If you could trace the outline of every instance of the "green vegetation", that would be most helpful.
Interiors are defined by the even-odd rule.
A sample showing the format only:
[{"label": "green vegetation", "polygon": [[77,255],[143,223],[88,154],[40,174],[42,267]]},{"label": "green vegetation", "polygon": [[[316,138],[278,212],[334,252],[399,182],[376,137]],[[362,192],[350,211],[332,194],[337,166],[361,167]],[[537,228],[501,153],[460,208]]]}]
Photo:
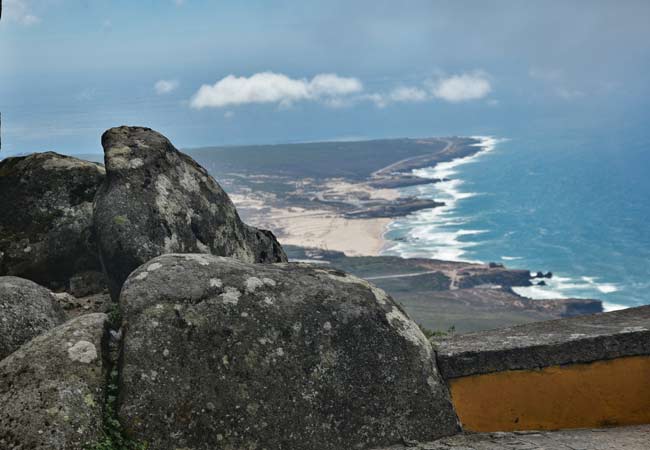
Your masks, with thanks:
[{"label": "green vegetation", "polygon": [[348,142],[329,142],[271,145],[227,147],[213,147],[184,150],[216,176],[231,173],[250,173],[282,176],[323,178],[340,177],[351,179],[363,179],[373,172],[402,159],[429,154],[446,146],[445,141],[431,140],[428,144],[416,139],[385,139],[383,140]]},{"label": "green vegetation", "polygon": [[109,322],[109,326],[114,329],[119,329],[121,322],[121,312],[118,304],[113,302],[110,306],[107,311]]},{"label": "green vegetation", "polygon": [[418,326],[423,333],[428,339],[452,336],[455,332],[455,326],[453,325],[445,331],[439,330],[433,330],[429,329],[422,325],[418,323]]},{"label": "green vegetation", "polygon": [[117,370],[114,369],[110,371],[107,387],[107,392],[103,423],[104,430],[104,438],[87,449],[88,450],[146,450],[148,446],[144,443],[138,443],[126,437],[121,424],[117,418],[116,404],[118,393],[118,379],[119,375]]},{"label": "green vegetation", "polygon": [[128,222],[128,218],[124,216],[118,215],[113,218],[114,223],[118,225],[123,225],[127,223]]},{"label": "green vegetation", "polygon": [[[135,442],[127,437],[117,417],[117,402],[119,391],[119,373],[115,365],[109,372],[107,379],[103,421],[103,432],[104,436],[102,440],[94,444],[85,450],[146,450],[148,446],[144,443]],[[119,329],[122,321],[121,314],[118,303],[113,303],[107,312],[109,321],[109,327],[112,329]]]}]

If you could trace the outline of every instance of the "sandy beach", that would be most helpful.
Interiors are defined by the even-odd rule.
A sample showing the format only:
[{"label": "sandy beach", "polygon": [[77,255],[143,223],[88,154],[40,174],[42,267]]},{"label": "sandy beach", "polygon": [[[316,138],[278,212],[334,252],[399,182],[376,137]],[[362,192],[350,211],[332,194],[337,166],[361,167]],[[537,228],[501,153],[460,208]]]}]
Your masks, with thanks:
[{"label": "sandy beach", "polygon": [[384,218],[372,219],[346,219],[328,212],[318,213],[311,211],[300,212],[284,211],[275,211],[272,219],[272,229],[276,231],[279,240],[282,244],[341,251],[350,256],[377,256],[386,244],[383,235],[391,219]]},{"label": "sandy beach", "polygon": [[252,225],[273,231],[278,238],[281,244],[341,251],[350,256],[377,256],[387,243],[383,237],[388,225],[392,220],[388,218],[352,219],[347,219],[333,211],[321,209],[307,209],[295,207],[285,208],[270,207],[262,201],[248,197],[233,195],[232,199],[240,210],[258,210],[257,214],[246,214],[246,221]]},{"label": "sandy beach", "polygon": [[[273,205],[272,199],[263,199],[253,195],[243,195],[231,194],[231,198],[238,208],[246,217],[246,221],[255,226],[273,231],[282,244],[341,251],[350,256],[377,256],[386,245],[383,235],[392,218],[370,218],[348,219],[331,209],[308,209],[297,207],[281,208]],[[348,199],[352,197],[361,196],[374,199],[395,200],[401,196],[397,189],[374,189],[363,183],[350,183],[340,179],[334,179],[324,185],[319,196],[330,199]]]}]

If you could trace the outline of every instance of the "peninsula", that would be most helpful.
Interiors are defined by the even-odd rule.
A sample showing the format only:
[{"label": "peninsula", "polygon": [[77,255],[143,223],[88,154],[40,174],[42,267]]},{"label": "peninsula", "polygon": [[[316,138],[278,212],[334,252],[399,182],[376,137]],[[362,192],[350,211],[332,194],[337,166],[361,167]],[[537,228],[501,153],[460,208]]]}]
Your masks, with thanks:
[{"label": "peninsula", "polygon": [[420,210],[443,206],[444,202],[420,199],[408,193],[410,187],[450,180],[437,178],[424,178],[413,174],[415,170],[474,156],[485,149],[486,139],[466,137],[414,138],[345,142],[329,142],[258,146],[201,148],[186,151],[217,178],[228,192],[243,219],[257,227],[273,230],[292,260],[321,263],[370,279],[401,302],[414,319],[427,329],[439,331],[452,330],[466,332],[602,311],[600,300],[584,299],[531,300],[516,294],[511,288],[545,283],[544,278],[525,270],[511,270],[499,264],[479,264],[382,256],[382,251],[390,244],[383,236],[392,220]]}]

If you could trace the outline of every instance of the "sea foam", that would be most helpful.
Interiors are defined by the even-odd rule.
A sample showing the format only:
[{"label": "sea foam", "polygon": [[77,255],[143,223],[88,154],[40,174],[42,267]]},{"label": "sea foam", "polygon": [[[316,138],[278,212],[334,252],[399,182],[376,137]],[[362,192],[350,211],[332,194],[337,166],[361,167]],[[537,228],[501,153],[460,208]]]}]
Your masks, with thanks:
[{"label": "sea foam", "polygon": [[[448,228],[462,226],[468,219],[456,215],[456,208],[459,201],[479,195],[473,192],[464,192],[462,189],[464,181],[460,179],[449,179],[458,173],[457,168],[463,165],[474,162],[484,154],[493,150],[499,140],[493,137],[481,136],[474,136],[479,142],[473,145],[482,149],[473,155],[439,163],[432,167],[412,170],[412,173],[418,177],[430,179],[448,179],[434,184],[421,185],[414,188],[416,197],[445,202],[444,206],[416,212],[404,218],[396,220],[389,225],[386,237],[399,236],[399,241],[393,243],[387,247],[385,254],[396,254],[403,257],[424,257],[454,261],[468,261],[465,250],[477,244],[462,239],[462,237],[484,233],[488,230],[460,229],[452,231]],[[409,194],[414,193],[412,188]]]},{"label": "sea foam", "polygon": [[[504,140],[491,137],[475,136],[479,141],[476,145],[482,149],[474,155],[438,164],[432,167],[413,170],[414,175],[424,178],[449,180],[405,189],[405,195],[414,195],[420,198],[433,199],[446,202],[444,206],[431,209],[418,211],[406,217],[395,220],[389,225],[386,238],[394,240],[383,253],[398,255],[404,257],[423,257],[453,261],[482,262],[468,258],[468,250],[480,243],[466,240],[462,237],[484,234],[489,230],[466,228],[462,227],[470,222],[469,218],[458,215],[457,207],[459,202],[481,194],[463,190],[464,180],[453,177],[458,174],[459,166],[475,162],[482,156],[493,150],[497,144]],[[598,298],[618,290],[616,284],[601,282],[598,277],[584,276],[573,278],[556,273],[551,279],[543,279],[547,286],[514,287],[515,292],[525,297],[535,299],[553,299],[573,297]],[[604,301],[604,310],[617,310],[626,306]],[[504,261],[519,261],[525,257],[505,255],[500,257]]]},{"label": "sea foam", "polygon": [[[551,279],[543,279],[547,286],[516,287],[512,289],[519,295],[533,299],[550,299],[569,298],[573,297],[580,298],[593,298],[600,299],[600,294],[606,294],[618,291],[618,287],[610,283],[598,283],[599,278],[590,276],[582,276],[578,278],[573,278],[555,274]],[[605,311],[611,311],[625,309],[627,306],[609,302],[603,300],[603,306]]]}]

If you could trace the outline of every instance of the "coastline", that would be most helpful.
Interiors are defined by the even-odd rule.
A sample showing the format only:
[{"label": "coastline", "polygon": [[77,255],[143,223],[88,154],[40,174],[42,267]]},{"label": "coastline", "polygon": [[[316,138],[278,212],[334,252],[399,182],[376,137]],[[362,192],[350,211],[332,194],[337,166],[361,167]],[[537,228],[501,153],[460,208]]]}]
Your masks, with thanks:
[{"label": "coastline", "polygon": [[432,166],[415,169],[413,173],[418,177],[442,181],[425,185],[420,188],[418,194],[424,198],[434,198],[445,202],[443,207],[419,211],[409,217],[397,217],[390,224],[385,234],[393,234],[397,239],[385,239],[390,243],[382,254],[406,257],[424,257],[457,262],[484,263],[485,261],[470,260],[465,256],[465,249],[471,247],[472,243],[459,239],[463,236],[479,234],[485,230],[463,229],[449,231],[446,226],[456,224],[459,219],[455,216],[454,211],[459,201],[478,195],[472,192],[460,192],[463,180],[453,177],[458,167],[475,162],[484,155],[492,151],[501,140],[490,136],[472,136],[478,143],[472,145],[482,149],[471,155],[440,162]]},{"label": "coastline", "polygon": [[[493,260],[475,260],[467,257],[466,250],[476,245],[472,240],[464,240],[463,236],[477,235],[487,231],[461,225],[466,222],[455,209],[457,202],[481,194],[462,191],[463,180],[455,177],[457,167],[477,161],[483,155],[493,150],[502,139],[473,136],[480,139],[483,150],[473,155],[440,163],[432,167],[413,170],[416,176],[447,180],[442,182],[425,186],[430,191],[425,193],[424,198],[429,198],[433,195],[446,202],[445,206],[436,209],[420,211],[407,218],[398,218],[390,224],[387,233],[399,236],[398,243],[386,237],[388,245],[380,255],[393,255],[405,258],[424,257],[450,261],[485,264]],[[523,298],[542,301],[568,297],[598,298],[618,290],[616,285],[602,280],[597,277],[561,273],[556,273],[542,285],[514,287],[512,292]],[[628,308],[628,305],[602,300],[604,311],[609,312]],[[521,269],[520,257],[501,256],[501,260]]]},{"label": "coastline", "polygon": [[[322,203],[316,209],[293,206],[280,206],[266,200],[245,195],[231,194],[231,198],[248,222],[255,226],[273,230],[282,244],[344,252],[349,256],[382,256],[399,246],[399,242],[386,238],[394,224],[411,216],[421,214],[437,216],[453,209],[458,198],[448,199],[434,207],[419,208],[402,214],[385,212],[376,216],[357,216],[339,211],[336,207],[327,207],[327,203],[355,197],[385,202],[396,202],[411,198],[434,203],[433,199],[421,199],[408,192],[414,186],[411,179],[402,186],[390,187],[380,186],[387,180],[393,181],[393,177],[405,177],[418,180],[416,186],[438,185],[440,189],[455,190],[461,180],[449,179],[456,167],[471,162],[481,155],[493,149],[496,141],[493,137],[471,136],[478,142],[465,147],[480,147],[478,151],[465,156],[459,156],[452,152],[457,149],[449,140],[443,152],[450,151],[449,155],[439,156],[437,161],[432,161],[430,156],[421,160],[424,165],[420,167],[416,166],[417,159],[399,161],[384,169],[374,172],[366,182],[354,182],[344,179],[332,179],[325,183],[316,197]],[[391,172],[387,169],[402,164],[406,172]],[[443,259],[464,262],[474,262],[452,257]],[[431,257],[437,255],[413,255]]]}]

